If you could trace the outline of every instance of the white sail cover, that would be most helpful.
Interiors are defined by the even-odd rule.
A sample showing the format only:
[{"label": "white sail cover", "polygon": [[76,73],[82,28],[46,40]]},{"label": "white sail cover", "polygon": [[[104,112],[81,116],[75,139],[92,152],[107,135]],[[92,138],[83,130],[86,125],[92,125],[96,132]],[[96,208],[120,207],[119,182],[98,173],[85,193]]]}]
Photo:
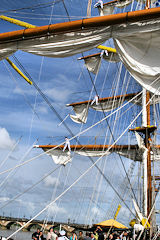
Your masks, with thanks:
[{"label": "white sail cover", "polygon": [[85,104],[81,104],[83,105],[79,105],[73,106],[73,107],[75,114],[76,115],[71,115],[70,113],[70,117],[74,122],[79,123],[86,123],[88,115],[88,106]]},{"label": "white sail cover", "polygon": [[131,4],[132,0],[118,0],[120,1],[111,2],[107,4],[105,4],[103,5],[103,9],[100,7],[98,7],[99,12],[100,16],[109,15],[113,14],[115,7],[119,8],[123,8],[128,5]]},{"label": "white sail cover", "polygon": [[120,60],[119,55],[117,53],[109,52],[106,54],[106,51],[105,51],[102,57],[100,55],[92,56],[85,58],[84,59],[86,68],[91,72],[95,74],[96,74],[99,68],[100,63],[102,58],[107,61],[110,62],[119,62]]}]

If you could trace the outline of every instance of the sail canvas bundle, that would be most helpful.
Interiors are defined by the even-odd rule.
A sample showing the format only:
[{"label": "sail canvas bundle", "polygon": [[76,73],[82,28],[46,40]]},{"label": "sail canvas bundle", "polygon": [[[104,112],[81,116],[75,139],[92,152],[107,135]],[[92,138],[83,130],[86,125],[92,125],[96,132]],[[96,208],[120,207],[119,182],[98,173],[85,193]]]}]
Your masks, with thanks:
[{"label": "sail canvas bundle", "polygon": [[70,113],[70,117],[74,122],[79,123],[86,123],[88,115],[88,105],[84,104],[80,104],[82,105],[77,105],[73,107],[75,114],[76,115],[71,115]]},{"label": "sail canvas bundle", "polygon": [[[57,148],[55,149],[49,146],[44,146],[46,147],[42,147],[42,148],[47,154],[48,155],[52,157],[52,161],[53,160],[55,164],[66,165],[69,161],[70,163],[72,159],[71,158],[70,152],[68,151],[64,151],[63,153],[62,149]],[[38,145],[33,146],[37,148],[41,147]]]},{"label": "sail canvas bundle", "polygon": [[102,58],[107,61],[110,62],[116,63],[114,62],[119,62],[120,60],[118,53],[105,51],[104,52],[101,56],[101,53],[94,54],[86,57],[80,58],[79,59],[79,60],[84,59],[85,65],[87,69],[91,72],[95,74],[97,74]]}]

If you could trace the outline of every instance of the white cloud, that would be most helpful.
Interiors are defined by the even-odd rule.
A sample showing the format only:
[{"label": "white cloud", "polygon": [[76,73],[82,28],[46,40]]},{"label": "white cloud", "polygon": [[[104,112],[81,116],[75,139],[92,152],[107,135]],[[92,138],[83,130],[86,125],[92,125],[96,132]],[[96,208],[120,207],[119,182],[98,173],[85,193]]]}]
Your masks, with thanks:
[{"label": "white cloud", "polygon": [[100,215],[101,212],[100,211],[97,207],[93,207],[91,210],[91,212],[95,215]]},{"label": "white cloud", "polygon": [[60,185],[60,183],[58,179],[54,177],[50,176],[48,176],[44,181],[45,186],[50,187],[48,186],[53,186],[58,185],[56,186]]},{"label": "white cloud", "polygon": [[49,211],[52,215],[54,212],[54,214],[58,212],[58,214],[65,214],[66,212],[66,210],[64,208],[60,207],[55,203],[54,203],[49,207]]},{"label": "white cloud", "polygon": [[31,213],[35,210],[35,206],[33,202],[27,202],[26,206],[27,204],[27,207]]},{"label": "white cloud", "polygon": [[15,141],[11,139],[11,138],[8,132],[5,128],[0,128],[0,149],[5,149],[12,148],[15,143]]},{"label": "white cloud", "polygon": [[64,89],[57,87],[53,88],[52,88],[45,91],[45,95],[46,94],[52,99],[57,102],[57,101],[61,103],[65,103],[69,97],[69,96],[71,93],[72,92],[68,89]]},{"label": "white cloud", "polygon": [[0,202],[4,202],[10,200],[10,198],[6,197],[0,197]]},{"label": "white cloud", "polygon": [[43,106],[38,106],[37,111],[40,113],[46,113],[44,114],[48,113],[48,111],[47,107]]}]

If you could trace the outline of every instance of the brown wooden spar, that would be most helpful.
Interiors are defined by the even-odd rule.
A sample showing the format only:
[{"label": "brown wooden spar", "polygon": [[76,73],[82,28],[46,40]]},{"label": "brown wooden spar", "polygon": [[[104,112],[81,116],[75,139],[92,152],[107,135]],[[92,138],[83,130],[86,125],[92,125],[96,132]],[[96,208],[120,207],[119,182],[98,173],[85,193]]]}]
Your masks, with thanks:
[{"label": "brown wooden spar", "polygon": [[[111,96],[113,97],[99,98],[99,100],[97,101],[102,102],[113,100],[123,99],[126,100],[131,98],[132,97],[136,96],[139,92],[135,93],[132,93],[123,95]],[[83,101],[69,104],[65,105],[67,106],[75,106],[83,104],[87,104],[92,102],[92,100],[86,100],[88,101]]]},{"label": "brown wooden spar", "polygon": [[74,21],[62,23],[48,25],[40,27],[36,27],[32,29],[26,29],[9,32],[3,33],[0,34],[0,43],[4,43],[7,42],[25,40],[23,39],[37,38],[42,36],[46,36],[49,34],[53,35],[62,33],[75,31],[88,29],[93,28],[93,29],[98,27],[109,26],[119,24],[128,23],[132,23],[138,21],[144,21],[146,20],[160,18],[160,7],[158,8],[146,9],[142,10],[117,14],[105,16],[96,17],[90,18]]},{"label": "brown wooden spar", "polygon": [[[73,150],[85,150],[96,151],[100,150],[98,151],[106,150],[110,148],[115,150],[128,149],[134,149],[132,150],[138,149],[138,145],[112,145],[114,146],[110,145],[70,145],[72,151]],[[61,146],[55,145],[36,145],[37,148],[48,149],[53,149],[51,148],[59,149],[63,149],[64,145],[59,145]]]},{"label": "brown wooden spar", "polygon": [[[78,60],[84,60],[88,58],[99,56],[101,55],[100,51],[99,53],[97,53],[89,55],[82,57],[78,58]],[[109,52],[109,50],[107,50],[108,52]],[[112,51],[110,51],[110,52],[114,52]]]}]

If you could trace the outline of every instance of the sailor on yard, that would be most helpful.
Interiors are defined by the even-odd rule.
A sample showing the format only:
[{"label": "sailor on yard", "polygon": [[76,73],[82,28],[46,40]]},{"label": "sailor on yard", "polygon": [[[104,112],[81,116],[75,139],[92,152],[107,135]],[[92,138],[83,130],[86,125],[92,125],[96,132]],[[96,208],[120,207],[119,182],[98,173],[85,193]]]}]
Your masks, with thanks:
[{"label": "sailor on yard", "polygon": [[95,3],[94,8],[97,7],[99,7],[100,6],[102,10],[103,8],[103,1],[102,0],[98,0],[96,4]]},{"label": "sailor on yard", "polygon": [[69,153],[70,151],[71,153],[70,143],[69,139],[66,137],[65,138],[65,144],[63,149],[63,153],[68,146]]},{"label": "sailor on yard", "polygon": [[98,95],[95,95],[94,99],[92,100],[91,104],[92,106],[95,102],[96,104],[97,105],[98,105],[99,97]]}]

